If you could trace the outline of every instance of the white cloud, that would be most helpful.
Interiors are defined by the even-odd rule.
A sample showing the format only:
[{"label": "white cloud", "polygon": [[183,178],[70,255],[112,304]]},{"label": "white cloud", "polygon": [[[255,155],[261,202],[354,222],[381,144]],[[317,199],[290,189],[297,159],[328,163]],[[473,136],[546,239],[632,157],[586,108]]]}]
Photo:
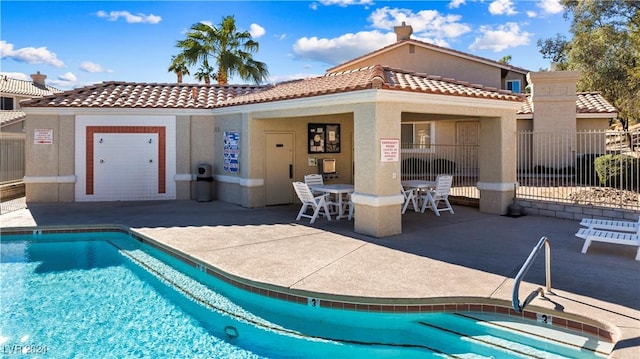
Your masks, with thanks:
[{"label": "white cloud", "polygon": [[534,11],[529,10],[529,11],[526,12],[526,13],[529,18],[534,18],[538,16],[538,14]]},{"label": "white cloud", "polygon": [[9,78],[15,79],[18,80],[22,80],[26,81],[30,80],[30,76],[27,75],[27,74],[15,72],[0,72],[0,77],[2,77],[6,76]]},{"label": "white cloud", "polygon": [[528,44],[532,34],[527,32],[521,31],[517,23],[509,22],[494,29],[489,26],[481,26],[479,30],[482,34],[482,36],[475,39],[474,43],[469,46],[469,49],[473,51],[482,50],[490,50],[496,52],[509,48]]},{"label": "white cloud", "polygon": [[58,80],[70,82],[76,82],[77,80],[76,76],[72,73],[70,72],[68,72],[58,76]]},{"label": "white cloud", "polygon": [[493,15],[514,15],[518,13],[515,11],[513,2],[510,0],[494,0],[489,6],[489,12]]},{"label": "white cloud", "polygon": [[333,39],[313,37],[304,37],[297,40],[293,47],[294,54],[299,58],[320,61],[331,65],[335,65],[362,55],[380,48],[395,42],[396,38],[395,33],[388,33],[384,34],[378,31],[374,31],[366,32],[362,32],[345,34]]},{"label": "white cloud", "polygon": [[337,5],[343,7],[345,7],[351,5],[373,5],[373,0],[320,0],[319,3],[326,6]]},{"label": "white cloud", "polygon": [[448,4],[448,8],[452,9],[457,8],[458,8],[462,5],[464,5],[466,4],[466,0],[450,0],[452,1]]},{"label": "white cloud", "polygon": [[318,6],[318,3],[314,2],[312,2],[311,4],[310,2],[309,8],[313,10],[317,10]]},{"label": "white cloud", "polygon": [[93,73],[99,73],[106,72],[110,73],[114,71],[112,70],[105,69],[102,65],[94,63],[89,61],[85,61],[80,64],[80,69],[86,72]]},{"label": "white cloud", "polygon": [[537,4],[538,7],[542,9],[547,14],[556,14],[561,12],[565,10],[564,9],[562,5],[560,4],[560,0],[542,0],[541,2]]},{"label": "white cloud", "polygon": [[127,23],[144,23],[155,24],[159,23],[162,19],[162,17],[151,14],[147,15],[143,14],[132,14],[128,11],[112,11],[108,13],[101,10],[97,12],[97,16],[101,18],[105,18],[111,21],[117,21],[120,17],[124,18]]},{"label": "white cloud", "polygon": [[430,38],[437,42],[441,42],[448,38],[456,38],[472,30],[471,26],[460,22],[462,16],[456,15],[444,15],[435,10],[422,10],[416,13],[408,9],[402,9],[385,7],[376,10],[370,15],[369,20],[374,28],[390,30],[404,22],[408,25],[412,26],[415,37],[422,38]]},{"label": "white cloud", "polygon": [[261,26],[257,24],[253,23],[250,25],[249,32],[254,39],[263,36],[266,32],[266,30]]},{"label": "white cloud", "polygon": [[0,58],[9,58],[19,62],[22,62],[32,64],[40,64],[38,63],[47,64],[59,68],[64,66],[64,63],[58,59],[56,54],[50,51],[45,47],[36,48],[32,47],[26,47],[14,50],[14,45],[3,40],[0,40]]}]

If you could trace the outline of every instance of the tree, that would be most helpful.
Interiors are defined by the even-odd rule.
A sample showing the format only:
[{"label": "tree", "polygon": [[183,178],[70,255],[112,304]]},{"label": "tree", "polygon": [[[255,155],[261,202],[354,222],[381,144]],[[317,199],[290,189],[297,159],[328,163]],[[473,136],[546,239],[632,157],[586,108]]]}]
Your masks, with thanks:
[{"label": "tree", "polygon": [[544,41],[540,39],[537,41],[537,45],[540,49],[540,51],[543,55],[543,58],[548,59],[554,64],[558,70],[566,70],[568,67],[568,53],[570,49],[570,42],[566,40],[566,37],[558,33],[555,39],[545,39]]},{"label": "tree", "polygon": [[198,70],[194,75],[195,79],[199,81],[204,81],[208,86],[211,82],[211,78],[215,77],[216,75],[213,68],[205,61],[202,64],[198,69]]},{"label": "tree", "polygon": [[573,35],[571,41],[566,42],[559,36],[554,40],[538,41],[541,51],[547,58],[566,59],[566,69],[583,71],[578,84],[578,91],[599,90],[619,111],[619,118],[623,124],[640,120],[640,81],[640,2],[627,0],[562,0],[565,11],[565,18],[573,17],[570,30]]},{"label": "tree", "polygon": [[179,54],[180,55],[174,55],[171,59],[171,63],[168,69],[168,72],[174,72],[177,77],[177,83],[182,83],[183,79],[183,75],[189,75],[190,73],[185,59],[183,55]]},{"label": "tree", "polygon": [[497,61],[504,64],[509,64],[512,59],[512,56],[510,55],[505,55],[499,60]]},{"label": "tree", "polygon": [[[257,84],[267,80],[268,72],[266,64],[253,59],[252,54],[258,50],[259,44],[253,40],[248,31],[238,32],[236,28],[234,16],[226,16],[218,26],[209,25],[201,22],[192,25],[185,39],[177,42],[176,46],[183,50],[182,54],[189,65],[203,64],[199,71],[203,75],[203,79],[207,79],[204,73],[215,74],[218,84],[226,85],[230,76],[239,75],[242,80],[250,80]],[[218,69],[209,71],[210,64],[214,64]]]}]

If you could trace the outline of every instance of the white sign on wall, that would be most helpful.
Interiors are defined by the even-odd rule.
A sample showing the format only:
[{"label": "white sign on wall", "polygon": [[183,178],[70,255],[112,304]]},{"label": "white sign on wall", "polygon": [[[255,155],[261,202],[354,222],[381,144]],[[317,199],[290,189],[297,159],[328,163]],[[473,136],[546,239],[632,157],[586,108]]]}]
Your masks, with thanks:
[{"label": "white sign on wall", "polygon": [[380,138],[381,152],[381,162],[399,162],[400,150],[400,140],[396,138]]},{"label": "white sign on wall", "polygon": [[53,144],[53,129],[35,129],[34,132],[34,144]]}]

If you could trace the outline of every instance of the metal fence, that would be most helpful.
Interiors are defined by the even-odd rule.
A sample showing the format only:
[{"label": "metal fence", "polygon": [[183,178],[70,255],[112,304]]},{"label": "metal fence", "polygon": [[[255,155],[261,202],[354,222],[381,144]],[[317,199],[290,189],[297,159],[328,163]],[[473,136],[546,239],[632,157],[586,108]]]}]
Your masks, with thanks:
[{"label": "metal fence", "polygon": [[[566,133],[522,131],[517,134],[517,197],[523,199],[532,199],[550,202],[575,204],[635,210],[640,210],[640,130],[630,132],[602,130],[591,130]],[[446,145],[402,144],[401,171],[403,180],[411,179],[434,180],[438,173],[448,173],[454,175],[454,179],[451,195],[458,198],[476,200],[481,196],[476,186],[478,179],[478,145]]]},{"label": "metal fence", "polygon": [[0,132],[0,186],[9,183],[22,181],[25,173],[25,135],[17,133],[6,133]]},{"label": "metal fence", "polygon": [[476,186],[478,179],[478,145],[428,145],[428,148],[423,144],[402,144],[401,168],[402,180],[409,180],[413,179],[426,180],[434,180],[438,174],[444,173],[453,175],[453,180],[451,192],[451,196],[467,199],[479,199],[479,191]]},{"label": "metal fence", "polygon": [[518,133],[517,146],[517,180],[519,184],[517,191],[518,198],[604,207],[640,210],[640,131],[629,132],[601,130],[547,133],[543,132],[523,131]]}]

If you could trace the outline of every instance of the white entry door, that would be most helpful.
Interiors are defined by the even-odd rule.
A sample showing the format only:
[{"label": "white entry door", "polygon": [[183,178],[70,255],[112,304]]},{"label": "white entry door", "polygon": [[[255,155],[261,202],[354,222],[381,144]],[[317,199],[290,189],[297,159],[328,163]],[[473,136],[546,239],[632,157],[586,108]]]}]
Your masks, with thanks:
[{"label": "white entry door", "polygon": [[266,205],[291,204],[294,198],[292,182],[293,182],[293,133],[266,133],[265,164],[265,183]]},{"label": "white entry door", "polygon": [[94,199],[107,201],[120,200],[146,200],[158,197],[158,135],[154,133],[137,134],[133,133],[94,133]]}]

